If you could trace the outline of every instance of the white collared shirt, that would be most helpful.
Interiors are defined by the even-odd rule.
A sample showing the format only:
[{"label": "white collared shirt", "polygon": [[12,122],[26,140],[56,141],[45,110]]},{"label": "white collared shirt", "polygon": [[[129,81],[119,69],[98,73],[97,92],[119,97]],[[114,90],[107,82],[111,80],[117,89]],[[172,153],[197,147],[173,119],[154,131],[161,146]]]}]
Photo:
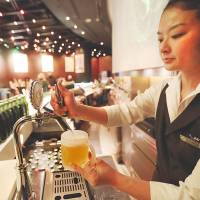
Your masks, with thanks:
[{"label": "white collared shirt", "polygon": [[[148,89],[143,93],[136,96],[133,100],[129,102],[111,106],[104,107],[107,113],[108,119],[107,126],[113,126],[130,125],[138,122],[143,120],[148,117],[155,117],[156,112],[159,99],[161,91],[165,86],[168,82],[169,87],[166,90],[166,99],[170,122],[174,121],[184,110],[194,98],[196,94],[200,93],[200,84],[188,95],[180,102],[180,97],[181,77],[180,73],[178,76],[168,79],[159,84],[153,86]],[[170,184],[155,182],[151,181],[150,184],[151,196],[151,200],[190,200],[194,199],[195,200],[200,199],[200,158],[197,164],[191,175],[186,178],[185,182],[179,182],[180,186],[177,186]]]}]

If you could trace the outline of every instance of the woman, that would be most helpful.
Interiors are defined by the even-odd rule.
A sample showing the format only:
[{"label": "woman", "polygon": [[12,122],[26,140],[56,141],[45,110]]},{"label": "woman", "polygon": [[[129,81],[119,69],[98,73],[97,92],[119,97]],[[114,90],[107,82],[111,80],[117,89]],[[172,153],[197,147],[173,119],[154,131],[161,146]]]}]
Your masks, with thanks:
[{"label": "woman", "polygon": [[80,105],[75,102],[72,94],[60,87],[66,106],[64,109],[59,108],[55,96],[52,96],[52,105],[57,113],[62,114],[66,109],[72,117],[76,117],[90,121],[95,121],[110,126],[135,123],[153,115],[156,119],[156,124],[155,128],[158,154],[157,157],[157,164],[155,172],[151,182],[138,180],[134,178],[121,175],[104,162],[98,159],[96,163],[90,163],[84,168],[73,166],[79,172],[93,185],[106,184],[110,184],[138,199],[200,199],[200,121],[200,0],[170,0],[162,14],[158,31],[158,38],[161,57],[165,64],[166,69],[172,71],[179,71],[179,75],[172,79],[163,82],[159,85],[147,89],[144,93],[139,95],[128,104],[115,105],[110,107],[96,108]]}]

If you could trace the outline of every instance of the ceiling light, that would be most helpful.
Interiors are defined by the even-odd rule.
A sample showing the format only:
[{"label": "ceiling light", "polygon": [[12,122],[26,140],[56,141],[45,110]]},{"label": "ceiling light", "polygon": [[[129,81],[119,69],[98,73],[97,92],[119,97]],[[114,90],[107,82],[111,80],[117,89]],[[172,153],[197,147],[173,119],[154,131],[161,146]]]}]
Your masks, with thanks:
[{"label": "ceiling light", "polygon": [[57,44],[57,41],[54,41],[55,44]]},{"label": "ceiling light", "polygon": [[51,35],[54,35],[54,33],[55,32],[51,31]]},{"label": "ceiling light", "polygon": [[45,30],[46,28],[46,26],[42,26],[42,29]]},{"label": "ceiling light", "polygon": [[103,55],[104,56],[106,56],[105,52]]},{"label": "ceiling light", "polygon": [[43,42],[43,45],[47,45],[47,43],[45,42]]},{"label": "ceiling light", "polygon": [[73,45],[76,43],[73,41],[72,44]]},{"label": "ceiling light", "polygon": [[68,39],[66,39],[66,42],[68,42]]},{"label": "ceiling light", "polygon": [[60,34],[59,37],[60,40],[62,38]]},{"label": "ceiling light", "polygon": [[86,33],[83,31],[81,31],[81,34],[84,35]]},{"label": "ceiling light", "polygon": [[32,45],[36,48],[37,48],[37,44]]},{"label": "ceiling light", "polygon": [[20,14],[24,15],[24,10],[20,10]]},{"label": "ceiling light", "polygon": [[80,44],[79,44],[76,46],[80,47]]},{"label": "ceiling light", "polygon": [[56,45],[52,45],[53,49],[55,46]]},{"label": "ceiling light", "polygon": [[90,18],[86,18],[85,21],[87,23],[91,23],[92,21],[92,19]]},{"label": "ceiling light", "polygon": [[31,20],[33,21],[31,22],[36,23],[36,20],[34,19]]},{"label": "ceiling light", "polygon": [[64,46],[64,43],[62,43],[62,46]]},{"label": "ceiling light", "polygon": [[96,49],[92,50],[95,51],[96,51]]},{"label": "ceiling light", "polygon": [[50,52],[52,52],[52,50],[50,49],[47,50]]},{"label": "ceiling light", "polygon": [[14,25],[18,25],[17,21],[14,21]]},{"label": "ceiling light", "polygon": [[4,16],[3,15],[2,11],[1,13],[0,11],[0,17]]},{"label": "ceiling light", "polygon": [[28,28],[26,28],[26,31],[29,32],[31,30]]},{"label": "ceiling light", "polygon": [[71,48],[70,44],[69,46],[68,44],[68,48]]},{"label": "ceiling light", "polygon": [[0,38],[0,42],[3,42],[4,41],[3,38]]},{"label": "ceiling light", "polygon": [[14,41],[15,40],[14,36],[11,36],[11,40]]},{"label": "ceiling light", "polygon": [[78,27],[75,23],[74,28],[75,29],[79,28]]},{"label": "ceiling light", "polygon": [[102,42],[100,42],[100,45],[104,45],[104,43]]},{"label": "ceiling light", "polygon": [[49,38],[47,36],[45,40],[48,41],[49,41]]},{"label": "ceiling light", "polygon": [[65,18],[68,22],[70,19],[70,17],[68,16]]},{"label": "ceiling light", "polygon": [[15,33],[15,31],[13,30],[11,30],[11,33]]},{"label": "ceiling light", "polygon": [[37,33],[37,37],[41,36],[39,35],[41,34]]}]

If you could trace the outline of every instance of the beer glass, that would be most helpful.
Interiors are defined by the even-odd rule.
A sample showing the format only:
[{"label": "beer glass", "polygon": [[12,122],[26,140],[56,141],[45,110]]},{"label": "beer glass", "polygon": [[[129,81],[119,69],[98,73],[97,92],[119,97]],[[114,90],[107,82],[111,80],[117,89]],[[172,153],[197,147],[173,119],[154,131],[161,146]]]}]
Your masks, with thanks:
[{"label": "beer glass", "polygon": [[81,130],[69,130],[61,134],[61,154],[63,167],[68,170],[74,171],[73,170],[71,166],[73,164],[77,165],[81,167],[85,167],[83,166],[89,161],[89,157],[88,156],[90,151],[92,156],[91,161],[95,161],[95,157],[96,158],[94,149],[90,143],[89,145],[88,135],[87,133]]}]

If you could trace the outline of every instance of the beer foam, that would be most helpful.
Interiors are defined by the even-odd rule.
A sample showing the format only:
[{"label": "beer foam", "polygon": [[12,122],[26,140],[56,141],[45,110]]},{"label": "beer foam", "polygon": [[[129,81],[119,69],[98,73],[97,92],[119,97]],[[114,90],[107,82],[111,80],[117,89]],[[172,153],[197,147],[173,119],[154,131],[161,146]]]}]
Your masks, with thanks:
[{"label": "beer foam", "polygon": [[75,130],[71,131],[72,130],[68,131],[64,131],[66,132],[62,133],[61,138],[61,144],[65,145],[66,146],[75,146],[83,144],[88,144],[88,134],[85,132],[81,130]]}]

